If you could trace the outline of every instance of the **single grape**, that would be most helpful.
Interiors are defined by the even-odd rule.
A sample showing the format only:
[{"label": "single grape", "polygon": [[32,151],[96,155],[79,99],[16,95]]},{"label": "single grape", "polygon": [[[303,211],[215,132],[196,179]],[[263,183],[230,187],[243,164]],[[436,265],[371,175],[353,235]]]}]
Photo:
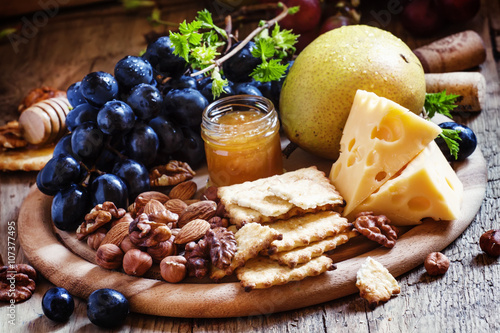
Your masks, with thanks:
[{"label": "single grape", "polygon": [[240,95],[250,95],[263,96],[261,92],[256,86],[249,82],[244,82],[246,83],[239,83],[234,85],[234,90],[235,94]]},{"label": "single grape", "polygon": [[113,100],[105,103],[98,113],[97,120],[98,125],[102,132],[109,135],[117,135],[117,134],[129,131],[134,125],[135,121],[135,115],[133,111],[129,105],[122,101],[117,100]]},{"label": "single grape", "polygon": [[115,290],[107,288],[99,289],[90,294],[87,304],[87,316],[92,323],[100,327],[109,328],[117,327],[123,324],[129,313],[129,303],[123,294]]},{"label": "single grape", "polygon": [[404,28],[412,34],[416,36],[430,36],[439,30],[444,25],[444,21],[439,12],[436,4],[434,0],[414,0],[405,6],[401,15],[401,22]]},{"label": "single grape", "polygon": [[200,126],[201,123],[202,113],[205,107],[209,104],[206,98],[197,90],[190,88],[186,88],[184,89],[175,89],[168,92],[164,99],[163,108],[163,115],[171,118],[179,124],[183,126],[189,126],[191,127]]},{"label": "single grape", "polygon": [[72,133],[68,133],[59,140],[54,148],[53,155],[54,156],[60,155],[60,154],[73,156],[77,161],[81,161],[81,157],[77,154],[73,152],[71,145],[71,141]]},{"label": "single grape", "polygon": [[140,84],[131,89],[130,95],[126,99],[127,104],[131,107],[138,119],[148,120],[160,114],[163,101],[163,97],[157,88],[149,84]]},{"label": "single grape", "polygon": [[82,94],[81,89],[81,81],[78,81],[69,86],[67,90],[67,98],[73,108],[81,104],[86,103],[86,100]]},{"label": "single grape", "polygon": [[42,299],[42,309],[46,317],[54,321],[61,322],[67,321],[72,314],[74,310],[74,300],[70,293],[64,288],[59,287],[55,287],[46,291]]},{"label": "single grape", "polygon": [[280,26],[285,29],[292,29],[294,33],[300,34],[311,31],[319,25],[322,13],[320,0],[283,0],[282,2],[289,8],[299,6],[300,10],[295,14],[286,16],[283,20],[280,21]]},{"label": "single grape", "polygon": [[71,140],[71,147],[74,153],[75,153],[83,159],[86,160],[92,160],[96,158],[100,153],[104,144],[104,133],[100,130],[96,124],[90,122],[86,122],[76,127],[72,133]]},{"label": "single grape", "polygon": [[480,0],[436,0],[437,5],[439,12],[444,19],[450,21],[448,22],[457,23],[466,22],[470,20],[478,13],[480,8],[481,2]]},{"label": "single grape", "polygon": [[190,128],[184,127],[182,129],[184,139],[181,146],[179,150],[172,154],[172,159],[183,161],[189,164],[191,167],[195,169],[201,166],[201,165],[205,159],[204,143],[202,139],[200,134]]},{"label": "single grape", "polygon": [[106,201],[110,201],[114,203],[118,208],[128,208],[128,190],[126,184],[117,175],[107,173],[99,176],[92,181],[90,191],[91,189],[91,201],[93,206],[104,203]]},{"label": "single grape", "polygon": [[88,214],[90,202],[88,192],[86,188],[77,184],[70,185],[70,187],[58,192],[53,199],[51,207],[51,216],[55,226],[59,229],[67,231],[72,231],[77,229],[84,219],[85,214]]},{"label": "single grape", "polygon": [[113,174],[119,177],[126,183],[128,191],[129,198],[129,202],[133,202],[139,194],[150,190],[150,184],[149,173],[145,166],[138,162],[131,159],[127,159],[120,162],[114,166],[113,170]]},{"label": "single grape", "polygon": [[201,91],[204,87],[207,84],[211,82],[212,82],[212,80],[211,76],[201,77],[201,78],[198,76],[196,77],[197,81],[197,89]]},{"label": "single grape", "polygon": [[139,84],[143,83],[148,84],[152,82],[154,78],[153,73],[153,69],[150,63],[145,59],[140,57],[132,56],[126,56],[117,62],[114,69],[114,75],[120,87],[127,91],[133,87]]},{"label": "single grape", "polygon": [[[210,103],[214,101],[214,97],[212,91],[212,82],[208,82],[200,91],[202,94],[208,101]],[[234,90],[232,85],[228,85],[224,87],[224,91],[218,98],[218,99],[226,97],[235,95],[236,94]]]},{"label": "single grape", "polygon": [[120,162],[120,156],[117,155],[117,153],[107,148],[104,148],[96,159],[95,162],[95,168],[100,171],[108,173],[111,173],[114,166],[116,164]]},{"label": "single grape", "polygon": [[159,143],[158,154],[162,153],[163,154],[167,155],[179,150],[183,141],[183,135],[182,131],[179,126],[167,118],[162,116],[159,116],[154,118],[149,122],[149,126],[154,130],[158,137]]},{"label": "single grape", "polygon": [[81,176],[80,165],[78,161],[70,155],[64,155],[60,154],[51,158],[42,169],[37,176],[37,185],[41,192],[49,195],[53,195],[53,193],[66,188],[73,184],[81,181]]},{"label": "single grape", "polygon": [[125,155],[147,166],[150,166],[156,158],[159,146],[159,141],[158,136],[154,130],[149,126],[143,123],[137,123],[134,127],[125,137]]},{"label": "single grape", "polygon": [[103,105],[108,101],[118,98],[119,92],[119,87],[117,82],[115,78],[110,74],[106,72],[99,71],[87,74],[81,82],[81,90],[83,95],[89,104],[99,107]]},{"label": "single grape", "polygon": [[66,118],[66,126],[69,131],[73,131],[76,127],[88,121],[96,123],[97,121],[97,116],[99,109],[94,107],[87,103],[84,103],[77,106],[69,112]]},{"label": "single grape", "polygon": [[154,70],[165,76],[178,77],[182,75],[186,71],[187,65],[186,61],[183,58],[173,54],[174,48],[168,36],[164,36],[159,38],[154,42],[148,45],[146,52],[141,56],[150,62]]},{"label": "single grape", "polygon": [[178,78],[174,78],[168,81],[165,85],[165,89],[169,90],[174,89],[180,89],[189,88],[198,89],[197,82],[195,78],[188,75],[183,75]]},{"label": "single grape", "polygon": [[[255,46],[255,42],[249,42],[239,51],[233,56],[227,60],[223,64],[223,70],[224,74],[230,81],[237,82],[245,82],[251,79],[250,75],[257,66],[262,63],[262,59],[254,57],[251,52]],[[239,42],[232,46],[229,52],[238,46],[242,42]]]},{"label": "single grape", "polygon": [[438,125],[443,129],[459,130],[459,136],[461,140],[457,141],[459,145],[459,151],[457,155],[457,159],[455,160],[454,156],[451,155],[448,147],[445,141],[439,135],[435,140],[438,145],[446,158],[449,162],[456,161],[463,161],[474,152],[477,146],[477,139],[475,133],[468,127],[464,125],[453,122],[445,122]]}]

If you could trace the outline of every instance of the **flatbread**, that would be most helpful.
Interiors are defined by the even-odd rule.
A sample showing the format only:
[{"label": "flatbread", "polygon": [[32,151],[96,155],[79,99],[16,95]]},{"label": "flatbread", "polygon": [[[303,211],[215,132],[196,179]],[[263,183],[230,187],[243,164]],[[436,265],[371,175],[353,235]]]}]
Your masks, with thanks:
[{"label": "flatbread", "polygon": [[54,147],[53,145],[35,149],[21,148],[3,151],[0,150],[0,170],[5,171],[38,171],[42,169],[48,161],[52,158]]},{"label": "flatbread", "polygon": [[344,232],[338,234],[310,244],[308,246],[296,248],[290,251],[280,252],[270,255],[270,258],[277,261],[281,265],[286,265],[291,268],[293,268],[300,264],[306,263],[316,257],[323,255],[325,252],[333,250],[340,245],[347,243],[350,239],[359,235],[357,231],[352,230]]},{"label": "flatbread", "polygon": [[298,281],[310,276],[316,276],[325,272],[325,271],[334,269],[333,260],[325,256],[319,256],[304,264],[293,268],[286,266],[279,265],[278,262],[266,257],[260,256],[250,260],[244,266],[237,269],[236,272],[241,285],[245,288],[245,292],[254,289],[259,289],[268,288],[277,285],[282,285],[292,281]]}]

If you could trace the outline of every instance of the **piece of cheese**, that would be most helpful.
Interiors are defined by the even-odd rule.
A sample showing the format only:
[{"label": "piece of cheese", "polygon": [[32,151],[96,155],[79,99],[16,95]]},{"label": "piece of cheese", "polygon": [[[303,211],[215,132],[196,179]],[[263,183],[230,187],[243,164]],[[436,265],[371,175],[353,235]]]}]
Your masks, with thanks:
[{"label": "piece of cheese", "polygon": [[395,174],[428,145],[441,131],[439,126],[418,116],[407,109],[390,100],[362,90],[358,90],[355,96],[354,101],[341,138],[340,156],[332,166],[330,174],[330,180],[346,201],[344,216],[349,213]]},{"label": "piece of cheese", "polygon": [[356,214],[365,211],[373,211],[375,215],[384,215],[388,217],[393,225],[413,225],[421,223],[421,219],[429,217],[435,220],[453,220],[459,217],[463,193],[463,185],[435,142],[433,141],[398,174],[383,185],[376,192],[372,194],[350,214],[354,218]]}]

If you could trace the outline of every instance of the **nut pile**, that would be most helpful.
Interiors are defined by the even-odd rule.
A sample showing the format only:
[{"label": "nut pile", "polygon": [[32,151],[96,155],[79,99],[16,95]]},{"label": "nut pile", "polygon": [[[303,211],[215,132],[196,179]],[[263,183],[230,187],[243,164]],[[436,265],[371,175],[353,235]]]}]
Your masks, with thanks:
[{"label": "nut pile", "polygon": [[140,194],[127,210],[119,209],[111,202],[106,202],[95,207],[86,215],[85,220],[76,231],[78,239],[87,241],[88,246],[96,251],[96,263],[106,269],[122,269],[127,275],[142,276],[148,272],[154,264],[159,264],[161,277],[166,281],[173,283],[180,282],[187,276],[202,278],[208,275],[211,265],[224,270],[229,266],[237,248],[234,232],[228,229],[228,221],[224,216],[224,208],[217,198],[217,188],[208,187],[199,200],[194,198],[197,191],[197,184],[189,179],[176,184],[168,194],[156,191],[149,191]]}]

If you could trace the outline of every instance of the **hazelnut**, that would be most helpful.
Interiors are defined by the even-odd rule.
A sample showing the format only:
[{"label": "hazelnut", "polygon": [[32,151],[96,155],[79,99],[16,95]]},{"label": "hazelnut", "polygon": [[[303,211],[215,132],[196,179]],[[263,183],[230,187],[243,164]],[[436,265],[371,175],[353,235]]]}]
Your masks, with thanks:
[{"label": "hazelnut", "polygon": [[115,269],[119,268],[122,264],[122,262],[124,255],[123,251],[115,244],[107,243],[109,244],[104,244],[100,246],[97,250],[96,255],[96,261],[98,265],[106,269]]},{"label": "hazelnut", "polygon": [[95,231],[95,232],[88,236],[87,241],[88,246],[94,250],[97,250],[101,244],[103,239],[105,238],[107,231],[105,228],[99,228],[99,229]]},{"label": "hazelnut", "polygon": [[124,254],[123,261],[123,269],[126,274],[136,276],[141,276],[145,274],[151,267],[153,263],[153,259],[149,254],[138,249],[131,249]]},{"label": "hazelnut", "polygon": [[177,251],[177,247],[173,243],[173,241],[174,237],[172,236],[169,240],[161,242],[154,246],[150,247],[147,248],[147,253],[152,257],[154,262],[159,263],[164,257],[175,255]]},{"label": "hazelnut", "polygon": [[132,249],[140,249],[140,247],[132,243],[129,236],[126,236],[122,241],[120,245],[120,247],[124,253],[125,253]]},{"label": "hazelnut", "polygon": [[486,232],[480,237],[480,241],[479,242],[481,248],[484,252],[490,256],[495,257],[496,257],[500,256],[500,229],[494,229]]},{"label": "hazelnut", "polygon": [[186,265],[187,261],[184,256],[168,256],[163,259],[160,264],[160,272],[163,279],[168,282],[172,283],[176,283],[181,281],[185,278],[187,271]]},{"label": "hazelnut", "polygon": [[450,262],[448,258],[443,254],[439,252],[433,252],[427,255],[424,266],[428,274],[432,276],[445,274],[449,268]]}]

